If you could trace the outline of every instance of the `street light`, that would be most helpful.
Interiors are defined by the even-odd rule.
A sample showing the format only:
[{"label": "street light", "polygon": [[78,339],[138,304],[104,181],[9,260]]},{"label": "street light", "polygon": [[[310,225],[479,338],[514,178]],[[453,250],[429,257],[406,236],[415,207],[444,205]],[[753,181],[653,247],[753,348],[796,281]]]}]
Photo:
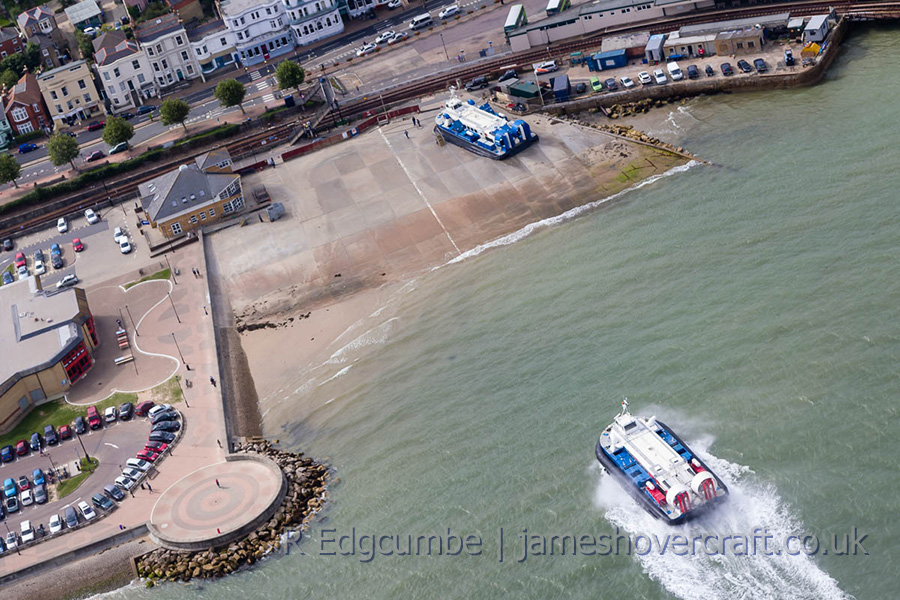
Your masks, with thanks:
[{"label": "street light", "polygon": [[449,62],[449,54],[448,54],[442,33],[439,33],[440,37],[444,51],[445,51],[445,56],[448,62]]},{"label": "street light", "polygon": [[[177,279],[176,279],[174,270],[171,267],[166,254],[164,254],[164,257],[166,261],[167,267],[168,267],[170,271],[170,275],[172,276],[173,281],[177,286]],[[174,248],[173,251],[174,253]]]},{"label": "street light", "polygon": [[140,335],[134,321],[129,309],[128,305],[125,305],[126,311],[132,324],[134,330],[136,335],[140,337]]},{"label": "street light", "polygon": [[170,293],[167,292],[167,297],[168,297],[173,308],[173,312],[175,312],[176,318],[179,324],[181,323],[180,318],[178,314],[173,301],[171,297]]},{"label": "street light", "polygon": [[190,407],[187,400],[186,394],[185,394],[181,384],[181,377],[177,375],[176,375],[175,379],[179,386],[186,408],[190,408]]},{"label": "street light", "polygon": [[[182,363],[186,364],[183,355],[177,342],[177,340],[174,332],[172,332],[171,335],[175,344],[182,362]],[[188,370],[190,370],[189,365],[187,369]]]},{"label": "street light", "polygon": [[90,463],[90,458],[87,452],[82,440],[81,439],[81,435],[76,433],[76,437],[77,437],[82,449],[85,456],[86,462]]},{"label": "street light", "polygon": [[49,453],[45,454],[48,459],[50,462],[52,470],[57,477],[58,477],[58,473],[52,460],[52,458]]}]

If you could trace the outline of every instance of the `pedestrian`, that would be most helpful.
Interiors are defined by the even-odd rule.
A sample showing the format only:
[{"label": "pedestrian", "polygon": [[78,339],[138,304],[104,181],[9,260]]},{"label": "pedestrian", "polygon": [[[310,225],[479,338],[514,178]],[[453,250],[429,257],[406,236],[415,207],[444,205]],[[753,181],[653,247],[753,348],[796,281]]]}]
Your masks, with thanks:
[{"label": "pedestrian", "polygon": [[147,487],[150,493],[153,493],[152,487],[148,481],[147,486]]},{"label": "pedestrian", "polygon": [[214,387],[216,387],[216,382],[213,376],[210,376],[209,380],[210,380],[211,385]]},{"label": "pedestrian", "polygon": [[215,479],[216,486],[219,488],[221,488],[221,486],[218,479]]},{"label": "pedestrian", "polygon": [[404,133],[407,139],[409,139],[409,137],[408,130],[404,130]]},{"label": "pedestrian", "polygon": [[219,528],[217,528],[217,534],[221,534],[221,532]]},{"label": "pedestrian", "polygon": [[208,315],[208,312],[206,307],[204,304],[203,308],[205,315],[209,316]]},{"label": "pedestrian", "polygon": [[217,443],[220,448],[222,448],[221,440],[217,439]]},{"label": "pedestrian", "polygon": [[147,489],[146,488],[144,483],[143,482],[140,484],[140,488],[143,490]]}]

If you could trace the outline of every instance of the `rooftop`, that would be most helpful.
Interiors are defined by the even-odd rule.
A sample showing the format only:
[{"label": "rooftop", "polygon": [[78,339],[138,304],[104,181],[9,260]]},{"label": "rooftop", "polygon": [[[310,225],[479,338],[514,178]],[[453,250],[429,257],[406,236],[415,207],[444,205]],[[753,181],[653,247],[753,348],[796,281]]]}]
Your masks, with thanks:
[{"label": "rooftop", "polygon": [[19,32],[15,28],[10,27],[6,28],[0,28],[0,42],[19,38]]},{"label": "rooftop", "polygon": [[240,177],[235,174],[208,174],[195,164],[181,166],[139,186],[142,206],[152,221],[157,222],[187,212],[216,201],[219,193]]},{"label": "rooftop", "polygon": [[271,0],[222,0],[219,4],[220,9],[223,16],[237,16],[251,9],[278,3]]},{"label": "rooftop", "polygon": [[69,71],[74,71],[80,69],[83,65],[86,69],[86,62],[83,58],[82,60],[77,61],[66,64],[48,71],[43,72],[38,75],[38,79],[42,81],[48,80],[53,78],[57,75]]},{"label": "rooftop", "polygon": [[149,43],[162,36],[184,29],[183,25],[178,16],[173,13],[169,13],[154,20],[141,23],[137,28],[135,32],[136,38],[142,43]]},{"label": "rooftop", "polygon": [[218,19],[187,27],[186,28],[188,38],[192,41],[199,41],[210,34],[222,31],[226,31],[227,27],[222,19]]},{"label": "rooftop", "polygon": [[200,169],[205,170],[222,162],[231,160],[230,154],[226,148],[222,147],[200,155],[195,158],[195,163]]},{"label": "rooftop", "polygon": [[679,29],[680,35],[685,36],[698,35],[708,33],[736,30],[750,28],[758,26],[763,27],[772,27],[787,24],[790,17],[789,13],[781,13],[774,15],[768,15],[749,18],[684,26]]},{"label": "rooftop", "polygon": [[102,15],[102,11],[95,0],[83,0],[77,4],[64,9],[70,22],[75,25],[98,15]]},{"label": "rooftop", "polygon": [[16,102],[27,105],[31,105],[42,101],[41,91],[36,78],[33,74],[26,72],[9,92],[6,98],[5,104],[9,109]]},{"label": "rooftop", "polygon": [[25,375],[42,369],[54,363],[82,337],[79,327],[75,320],[81,311],[78,299],[79,294],[83,296],[84,292],[76,288],[69,288],[59,291],[40,291],[37,278],[31,277],[0,287],[0,343],[4,349],[4,356],[0,364],[0,385],[5,384],[17,374]]},{"label": "rooftop", "polygon": [[45,4],[30,9],[23,12],[18,15],[17,20],[18,25],[22,28],[29,26],[47,18],[53,19],[55,26],[54,12]]},{"label": "rooftop", "polygon": [[141,54],[138,44],[133,40],[129,40],[125,38],[124,34],[114,31],[109,31],[93,41],[95,51],[94,60],[98,66],[103,66],[110,65],[121,59],[130,57],[136,54]]}]

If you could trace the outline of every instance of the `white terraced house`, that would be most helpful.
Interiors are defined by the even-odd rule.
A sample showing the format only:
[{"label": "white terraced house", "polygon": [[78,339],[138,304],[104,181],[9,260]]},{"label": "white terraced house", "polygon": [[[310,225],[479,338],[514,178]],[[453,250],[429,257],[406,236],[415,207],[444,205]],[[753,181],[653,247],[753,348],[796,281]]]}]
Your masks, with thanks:
[{"label": "white terraced house", "polygon": [[148,60],[135,41],[126,39],[125,35],[115,31],[105,33],[93,41],[95,49],[94,60],[99,82],[106,97],[109,102],[108,106],[114,113],[134,108],[157,94]]},{"label": "white terraced house", "polygon": [[343,32],[344,24],[339,13],[339,4],[337,0],[283,0],[286,8],[295,42],[299,46],[304,46]]},{"label": "white terraced house", "polygon": [[140,24],[136,30],[135,35],[150,64],[150,74],[154,79],[158,88],[162,91],[182,81],[202,77],[201,69],[190,43],[187,33],[178,17],[174,14],[167,14],[159,18]]},{"label": "white terraced house", "polygon": [[353,19],[357,18],[375,10],[376,4],[381,6],[382,2],[375,0],[347,0],[346,3],[348,16]]},{"label": "white terraced house", "polygon": [[295,45],[284,3],[280,0],[219,0],[218,4],[219,12],[227,27],[235,34],[235,58],[245,67],[261,63],[292,51]]},{"label": "white terraced house", "polygon": [[204,76],[208,76],[218,69],[233,65],[235,52],[234,33],[227,28],[221,19],[197,25],[188,26],[187,31],[192,49]]}]

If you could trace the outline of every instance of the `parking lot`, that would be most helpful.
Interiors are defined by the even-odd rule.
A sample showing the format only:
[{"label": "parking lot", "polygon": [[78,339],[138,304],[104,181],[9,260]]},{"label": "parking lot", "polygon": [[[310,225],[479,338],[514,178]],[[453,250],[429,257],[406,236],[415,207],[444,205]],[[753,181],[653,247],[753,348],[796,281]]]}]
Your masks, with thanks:
[{"label": "parking lot", "polygon": [[[53,514],[63,515],[66,508],[84,501],[91,505],[91,496],[103,492],[104,485],[113,484],[127,466],[126,461],[135,457],[138,452],[143,450],[151,429],[149,418],[133,416],[129,421],[118,420],[104,424],[97,430],[88,429],[83,435],[74,434],[71,439],[61,441],[55,446],[45,446],[38,452],[31,452],[11,462],[0,464],[0,479],[12,478],[17,482],[22,475],[27,476],[33,487],[32,475],[33,469],[41,469],[46,473],[54,471],[61,474],[65,468],[71,478],[78,475],[77,463],[87,450],[88,455],[99,460],[99,464],[91,475],[74,491],[61,499],[57,498],[56,489],[60,478],[54,478],[56,485],[48,484],[49,498],[48,503],[20,506],[18,511],[4,515],[5,526],[11,531],[19,533],[21,521],[30,520],[35,531],[44,524],[45,535],[49,535],[49,520]],[[171,446],[157,458],[150,471],[150,476],[171,451]],[[127,491],[121,488],[125,496],[122,502],[129,500]],[[97,506],[92,506],[99,515],[102,511]],[[5,539],[8,532],[4,529],[1,536]],[[85,519],[79,513],[79,523]],[[176,443],[179,438],[179,431],[176,435]],[[114,502],[114,510],[118,503]],[[5,555],[11,552],[7,549]]]}]

